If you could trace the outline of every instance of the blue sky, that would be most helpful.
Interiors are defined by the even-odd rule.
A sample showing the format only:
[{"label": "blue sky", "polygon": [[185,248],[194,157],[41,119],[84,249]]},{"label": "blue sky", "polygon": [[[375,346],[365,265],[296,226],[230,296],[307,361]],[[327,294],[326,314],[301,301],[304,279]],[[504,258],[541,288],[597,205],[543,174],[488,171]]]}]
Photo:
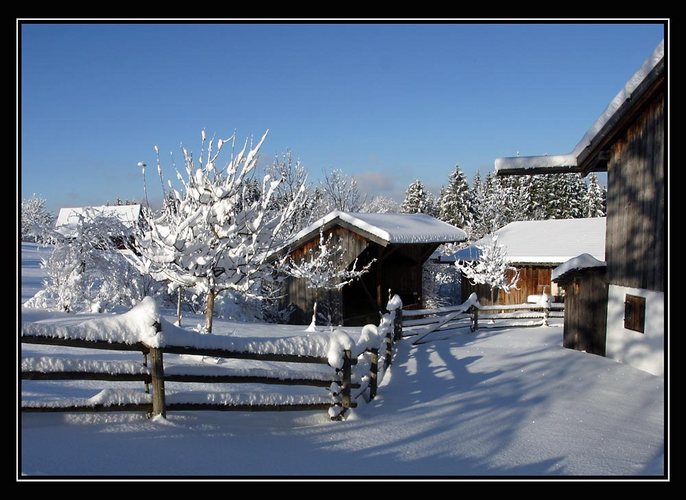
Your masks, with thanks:
[{"label": "blue sky", "polygon": [[201,130],[227,138],[235,129],[239,138],[256,137],[271,129],[261,152],[266,161],[289,147],[317,180],[323,169],[339,168],[358,177],[365,193],[398,197],[415,177],[437,190],[458,163],[470,178],[476,170],[491,171],[495,157],[568,152],[664,36],[662,24],[550,24],[546,25],[408,24],[302,24],[136,25],[114,24],[73,25],[25,24],[21,27],[21,197],[37,193],[48,199],[48,208],[102,203],[119,198],[140,199],[143,194],[139,161],[155,164],[153,145],[159,144],[168,177],[172,174],[168,153],[178,154],[180,143],[192,150],[199,149]]}]

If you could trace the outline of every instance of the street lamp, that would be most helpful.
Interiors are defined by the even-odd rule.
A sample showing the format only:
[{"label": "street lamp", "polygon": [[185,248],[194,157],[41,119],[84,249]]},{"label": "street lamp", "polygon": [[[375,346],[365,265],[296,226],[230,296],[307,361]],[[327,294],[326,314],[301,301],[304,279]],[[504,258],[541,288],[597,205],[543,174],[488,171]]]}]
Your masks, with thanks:
[{"label": "street lamp", "polygon": [[137,164],[138,167],[142,169],[144,188],[144,194],[146,202],[148,209],[150,208],[149,202],[147,194],[147,189],[146,178],[145,173],[147,164],[143,161],[139,161]]}]

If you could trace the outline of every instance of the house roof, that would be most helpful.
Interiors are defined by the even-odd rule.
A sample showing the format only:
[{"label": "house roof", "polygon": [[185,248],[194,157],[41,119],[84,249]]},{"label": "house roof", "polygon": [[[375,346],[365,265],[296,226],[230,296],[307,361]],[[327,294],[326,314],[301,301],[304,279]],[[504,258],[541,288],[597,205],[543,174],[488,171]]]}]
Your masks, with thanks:
[{"label": "house roof", "polygon": [[589,156],[591,151],[601,140],[620,120],[628,111],[640,102],[642,97],[659,77],[664,74],[664,40],[662,40],[650,56],[629,80],[585,134],[573,150],[569,154],[533,156],[503,157],[495,159],[496,175],[571,172],[587,172],[591,170],[604,170],[601,168],[594,168],[594,164],[582,165]]},{"label": "house roof", "polygon": [[594,268],[606,267],[606,263],[595,258],[591,255],[585,253],[568,260],[553,270],[551,277],[554,282],[560,280],[569,273],[579,270]]},{"label": "house roof", "polygon": [[457,242],[466,240],[466,234],[463,230],[425,214],[365,213],[351,213],[339,211],[333,211],[296,234],[288,243],[288,247],[295,247],[308,240],[321,229],[325,230],[337,225],[344,227],[363,236],[368,239],[384,246],[391,244],[415,244]]},{"label": "house roof", "polygon": [[76,207],[60,208],[56,222],[56,228],[64,234],[69,233],[78,222],[79,218],[89,212],[97,216],[116,217],[126,227],[131,228],[139,219],[141,208],[139,203],[134,205],[101,206],[85,207]]},{"label": "house roof", "polygon": [[[558,265],[585,252],[601,262],[605,257],[605,229],[606,217],[598,218],[570,219],[553,219],[537,221],[521,221],[511,223],[496,231],[498,244],[506,247],[509,262],[516,264],[539,264]],[[491,242],[490,234],[450,256],[440,258],[440,262],[453,262],[457,260],[477,260],[482,252],[478,249]]]}]

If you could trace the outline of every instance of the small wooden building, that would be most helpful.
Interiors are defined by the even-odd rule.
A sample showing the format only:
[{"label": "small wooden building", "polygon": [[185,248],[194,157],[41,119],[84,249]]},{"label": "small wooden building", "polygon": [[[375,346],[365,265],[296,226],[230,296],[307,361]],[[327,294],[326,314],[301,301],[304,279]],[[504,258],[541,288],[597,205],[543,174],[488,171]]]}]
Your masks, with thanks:
[{"label": "small wooden building", "polygon": [[[665,178],[667,167],[667,136],[665,127],[667,115],[665,53],[663,40],[587,132],[571,153],[562,155],[498,158],[495,165],[497,175],[541,174],[563,172],[587,173],[605,171],[608,176],[606,243],[607,282],[606,355],[657,375],[664,374],[665,334],[664,330],[666,277]],[[588,302],[584,301],[578,305],[585,308]]]},{"label": "small wooden building", "polygon": [[[567,260],[582,253],[588,253],[600,260],[604,260],[605,246],[605,218],[586,218],[582,219],[557,219],[534,221],[521,221],[510,223],[495,232],[498,244],[506,248],[509,263],[519,271],[519,278],[516,288],[508,293],[498,291],[495,295],[495,304],[515,304],[526,303],[529,296],[540,295],[544,292],[552,296],[554,301],[562,301],[561,292],[551,278],[552,270]],[[481,253],[480,248],[491,243],[491,237],[487,236],[450,256],[440,258],[439,262],[451,263],[457,260],[470,261],[477,260]],[[476,293],[482,304],[490,304],[491,290],[487,285],[474,285],[462,275],[461,286],[461,295],[462,301],[466,300],[472,292]]]},{"label": "small wooden building", "polygon": [[[390,214],[350,213],[334,211],[298,233],[284,249],[296,263],[318,245],[321,231],[326,239],[331,233],[333,244],[342,246],[345,250],[343,266],[350,268],[356,261],[358,269],[374,261],[368,273],[339,290],[328,290],[323,298],[330,305],[332,320],[335,324],[360,325],[379,322],[379,312],[383,310],[390,294],[398,294],[406,306],[422,307],[422,266],[441,243],[465,241],[466,235],[464,231],[425,214]],[[290,323],[305,324],[309,322],[316,297],[316,290],[308,288],[306,280],[288,277],[282,306],[291,311]]]},{"label": "small wooden building", "polygon": [[604,356],[606,352],[606,329],[608,286],[605,262],[600,261],[588,254],[583,254],[564,263],[553,271],[552,279],[565,290],[565,308],[563,342],[564,347]]}]

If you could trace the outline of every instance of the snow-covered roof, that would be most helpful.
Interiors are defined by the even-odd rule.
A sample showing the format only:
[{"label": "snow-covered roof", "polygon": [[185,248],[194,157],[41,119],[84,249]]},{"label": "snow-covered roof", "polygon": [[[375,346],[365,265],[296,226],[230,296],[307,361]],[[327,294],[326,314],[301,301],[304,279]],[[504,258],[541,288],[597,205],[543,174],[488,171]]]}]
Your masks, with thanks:
[{"label": "snow-covered roof", "polygon": [[457,242],[466,240],[466,234],[463,230],[425,214],[367,213],[351,213],[339,211],[333,211],[299,232],[289,241],[288,246],[295,246],[301,241],[307,238],[324,226],[331,227],[338,224],[364,235],[369,236],[380,244],[411,244],[434,243]]},{"label": "snow-covered roof", "polygon": [[[605,234],[606,218],[596,218],[570,219],[553,219],[537,221],[521,221],[511,223],[496,231],[498,244],[506,247],[509,262],[517,264],[560,264],[582,253],[586,253],[601,261],[605,259]],[[453,262],[457,260],[477,260],[481,253],[478,247],[491,243],[491,236],[489,235],[448,257],[441,257],[440,262]]]},{"label": "snow-covered roof", "polygon": [[132,205],[103,206],[83,207],[76,207],[60,208],[56,222],[56,228],[64,233],[70,231],[70,229],[76,226],[80,217],[85,215],[94,216],[115,217],[126,227],[130,228],[134,226],[139,219],[141,208],[140,204]]},{"label": "snow-covered roof", "polygon": [[561,278],[570,271],[591,268],[605,267],[606,263],[595,258],[587,253],[583,253],[565,262],[553,270],[551,278],[555,281]]},{"label": "snow-covered roof", "polygon": [[578,159],[582,152],[592,145],[595,141],[596,137],[603,128],[612,121],[615,115],[625,103],[635,98],[634,93],[664,57],[664,40],[662,40],[650,56],[613,99],[605,110],[588,130],[570,154],[554,155],[511,157],[496,158],[495,163],[495,172],[514,171],[519,171],[548,169],[552,172],[574,171],[577,166]]}]

